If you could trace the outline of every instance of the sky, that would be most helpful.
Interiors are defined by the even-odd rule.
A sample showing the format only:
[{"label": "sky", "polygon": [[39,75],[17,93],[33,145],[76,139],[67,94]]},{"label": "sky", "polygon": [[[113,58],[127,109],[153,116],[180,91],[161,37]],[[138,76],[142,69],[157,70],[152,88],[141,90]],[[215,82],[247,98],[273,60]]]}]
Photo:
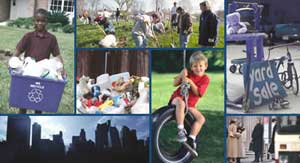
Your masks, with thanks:
[{"label": "sky", "polygon": [[[83,127],[86,133],[87,140],[91,139],[91,140],[95,141],[95,132],[97,124],[105,123],[107,120],[111,120],[111,126],[115,126],[120,130],[123,125],[128,127],[131,129],[137,129],[137,135],[138,139],[146,139],[149,135],[149,116],[30,116],[31,120],[31,128],[32,130],[32,125],[35,121],[41,125],[42,139],[52,139],[52,134],[59,134],[59,130],[63,132],[63,137],[65,145],[69,145],[72,140],[72,136],[79,136],[80,131]],[[0,116],[0,140],[6,140],[7,116]]]},{"label": "sky", "polygon": [[[162,4],[161,8],[170,9],[172,8],[174,2],[176,2],[179,4],[184,4],[187,6],[189,6],[189,9],[185,9],[188,11],[192,13],[196,13],[200,12],[199,6],[200,2],[205,1],[203,0],[158,0]],[[119,7],[115,0],[105,0],[105,2],[104,4],[104,0],[98,0],[98,9],[104,8],[108,8],[114,10]],[[156,0],[135,0],[140,3],[142,7],[146,12],[150,11],[154,11],[156,7],[155,4],[155,2]],[[221,10],[224,10],[224,1],[218,0],[206,0],[211,4],[213,12],[214,11]],[[96,0],[85,0],[85,5],[84,7],[85,9],[92,8],[91,3]]]}]

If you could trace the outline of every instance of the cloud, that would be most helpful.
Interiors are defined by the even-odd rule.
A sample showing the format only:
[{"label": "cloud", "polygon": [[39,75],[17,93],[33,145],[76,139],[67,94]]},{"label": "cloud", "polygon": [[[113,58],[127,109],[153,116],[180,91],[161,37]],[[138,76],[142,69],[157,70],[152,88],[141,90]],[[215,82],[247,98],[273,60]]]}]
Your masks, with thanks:
[{"label": "cloud", "polygon": [[7,116],[1,116],[0,119],[0,141],[5,140],[6,139],[6,135],[7,121]]},{"label": "cloud", "polygon": [[57,119],[63,118],[61,117],[42,116],[31,116],[32,124],[35,122],[36,122],[41,125],[41,138],[46,139],[52,139],[53,136],[51,135],[58,134],[59,134],[60,131],[65,132],[66,130],[65,126],[58,120]]}]

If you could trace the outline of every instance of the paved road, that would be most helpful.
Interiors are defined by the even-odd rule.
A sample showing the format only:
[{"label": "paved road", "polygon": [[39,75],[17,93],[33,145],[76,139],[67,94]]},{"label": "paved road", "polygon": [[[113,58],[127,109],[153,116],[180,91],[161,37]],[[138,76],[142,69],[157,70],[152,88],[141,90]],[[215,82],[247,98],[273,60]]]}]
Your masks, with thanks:
[{"label": "paved road", "polygon": [[[227,93],[228,99],[233,100],[238,98],[244,92],[243,87],[243,78],[241,74],[235,73],[234,74],[229,71],[230,63],[231,59],[233,59],[245,57],[245,53],[241,51],[245,49],[245,45],[240,45],[230,44],[228,45],[227,46],[227,59],[226,63],[227,65],[226,69],[227,73]],[[270,110],[269,109],[268,105],[263,106],[253,109],[248,113],[263,114],[263,113],[270,114],[278,114],[276,113],[285,114],[300,113],[300,92],[298,96],[293,95],[291,91],[287,89],[288,96],[287,100],[288,99],[290,103],[290,107],[288,109]],[[295,65],[299,76],[300,74],[300,47],[292,46],[294,47],[290,47],[290,51],[294,60]],[[270,56],[270,59],[277,58],[281,56],[286,55],[286,48],[279,48],[273,50]],[[241,114],[245,113],[241,110],[239,110],[232,108],[227,108],[227,113],[232,114]],[[268,51],[266,46],[264,49],[265,58],[269,57],[268,56]]]}]

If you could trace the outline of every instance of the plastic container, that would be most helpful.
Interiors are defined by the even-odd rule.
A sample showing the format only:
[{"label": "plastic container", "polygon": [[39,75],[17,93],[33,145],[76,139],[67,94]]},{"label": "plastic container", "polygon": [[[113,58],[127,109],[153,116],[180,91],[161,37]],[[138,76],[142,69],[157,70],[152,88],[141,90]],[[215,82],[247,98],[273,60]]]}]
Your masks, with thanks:
[{"label": "plastic container", "polygon": [[107,89],[111,87],[110,79],[109,78],[109,74],[103,74],[99,76],[98,76],[96,80],[97,85],[99,85],[101,89]]},{"label": "plastic container", "polygon": [[16,74],[11,74],[10,92],[9,97],[9,104],[11,107],[15,107],[29,109],[44,111],[49,112],[57,112],[62,96],[66,82],[67,81],[60,81],[45,79],[29,76],[24,76]]},{"label": "plastic container", "polygon": [[119,80],[122,76],[124,80],[124,81],[128,81],[130,79],[130,75],[129,72],[122,72],[124,73],[115,74],[110,76],[110,87],[112,83],[113,82]]}]

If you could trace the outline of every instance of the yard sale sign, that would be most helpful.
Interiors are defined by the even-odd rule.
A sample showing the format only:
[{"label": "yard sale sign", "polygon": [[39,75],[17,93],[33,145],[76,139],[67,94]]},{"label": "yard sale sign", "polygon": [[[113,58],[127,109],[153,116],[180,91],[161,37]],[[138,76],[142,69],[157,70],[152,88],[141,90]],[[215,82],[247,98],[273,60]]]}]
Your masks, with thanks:
[{"label": "yard sale sign", "polygon": [[[287,95],[282,85],[280,79],[279,81],[278,73],[275,66],[275,61],[262,61],[258,62],[254,62],[249,64],[251,65],[244,64],[243,67],[244,81],[244,85],[245,91],[247,88],[247,83],[248,85],[249,89],[248,96],[250,105],[250,109],[256,106],[260,106],[272,102],[275,98],[282,97],[286,97]],[[248,67],[249,68],[249,72],[247,72]]]}]

